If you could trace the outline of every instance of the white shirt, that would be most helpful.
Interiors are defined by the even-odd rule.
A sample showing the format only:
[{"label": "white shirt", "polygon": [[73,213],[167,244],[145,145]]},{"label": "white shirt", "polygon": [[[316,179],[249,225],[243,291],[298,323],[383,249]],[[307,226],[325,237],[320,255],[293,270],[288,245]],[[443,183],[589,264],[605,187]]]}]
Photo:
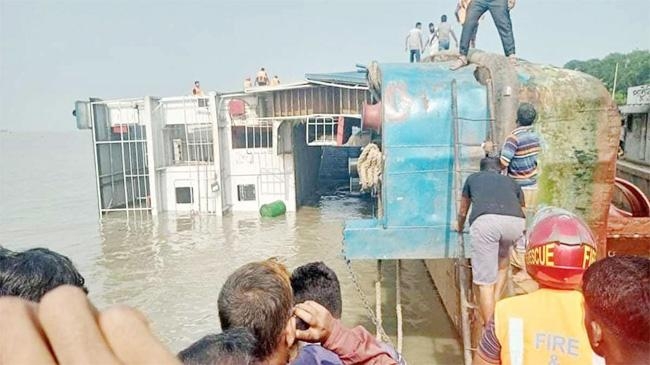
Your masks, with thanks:
[{"label": "white shirt", "polygon": [[417,28],[414,28],[409,31],[409,33],[407,37],[407,45],[409,50],[421,50],[422,46],[422,35],[421,30]]}]

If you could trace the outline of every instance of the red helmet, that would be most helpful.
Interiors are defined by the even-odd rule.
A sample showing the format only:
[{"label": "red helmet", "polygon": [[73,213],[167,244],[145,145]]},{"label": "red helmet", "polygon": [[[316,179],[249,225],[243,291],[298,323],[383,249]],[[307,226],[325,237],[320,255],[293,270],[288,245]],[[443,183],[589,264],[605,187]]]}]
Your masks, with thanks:
[{"label": "red helmet", "polygon": [[549,207],[540,210],[533,220],[533,224],[528,232],[527,239],[525,262],[528,273],[541,285],[546,287],[569,290],[578,288],[582,279],[582,275],[589,265],[596,260],[596,247],[595,240],[588,226],[578,217],[572,213],[560,208]]}]

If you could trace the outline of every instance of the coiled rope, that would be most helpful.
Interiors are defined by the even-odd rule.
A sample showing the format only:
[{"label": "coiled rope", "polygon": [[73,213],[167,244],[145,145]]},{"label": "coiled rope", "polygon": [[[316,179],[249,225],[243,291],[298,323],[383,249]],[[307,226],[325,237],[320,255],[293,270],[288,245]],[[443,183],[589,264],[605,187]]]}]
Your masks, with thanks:
[{"label": "coiled rope", "polygon": [[382,164],[383,160],[381,151],[377,145],[373,143],[370,143],[364,147],[358,159],[357,167],[362,190],[367,190],[379,185],[379,181],[382,173]]}]

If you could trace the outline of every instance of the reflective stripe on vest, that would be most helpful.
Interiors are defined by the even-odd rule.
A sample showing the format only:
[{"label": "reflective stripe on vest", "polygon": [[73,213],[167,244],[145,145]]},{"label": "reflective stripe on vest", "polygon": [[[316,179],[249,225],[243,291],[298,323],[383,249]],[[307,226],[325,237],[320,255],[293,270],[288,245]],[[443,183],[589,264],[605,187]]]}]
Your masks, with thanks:
[{"label": "reflective stripe on vest", "polygon": [[529,294],[505,299],[497,303],[495,310],[495,333],[501,346],[501,358],[502,364],[523,365],[536,364],[545,365],[597,365],[599,361],[591,349],[583,322],[584,314],[581,292],[566,290],[541,289]]},{"label": "reflective stripe on vest", "polygon": [[509,347],[510,357],[512,365],[523,365],[524,351],[524,336],[523,327],[524,323],[522,318],[509,318],[508,324],[509,328]]}]

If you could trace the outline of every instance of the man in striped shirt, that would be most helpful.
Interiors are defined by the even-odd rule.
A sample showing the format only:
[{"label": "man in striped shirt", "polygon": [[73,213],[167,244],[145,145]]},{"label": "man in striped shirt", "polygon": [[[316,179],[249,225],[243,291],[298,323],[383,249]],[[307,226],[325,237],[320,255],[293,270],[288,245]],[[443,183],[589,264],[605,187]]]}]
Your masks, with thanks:
[{"label": "man in striped shirt", "polygon": [[[503,168],[507,170],[507,175],[522,188],[525,204],[524,212],[527,217],[532,217],[536,209],[537,182],[538,170],[537,157],[541,150],[539,137],[533,130],[532,125],[537,116],[534,106],[529,103],[521,103],[517,112],[517,126],[506,139],[501,151],[500,161]],[[537,288],[537,284],[527,273],[524,262],[525,247],[524,240],[519,240],[514,246],[511,252],[510,262],[512,266],[512,278],[517,288],[516,291],[530,292]]]},{"label": "man in striped shirt", "polygon": [[532,104],[528,103],[522,103],[519,107],[517,113],[517,128],[513,130],[506,140],[502,148],[500,160],[503,167],[511,178],[523,188],[536,185],[538,172],[537,157],[541,149],[539,137],[532,129],[532,125],[537,116],[536,110]]}]

